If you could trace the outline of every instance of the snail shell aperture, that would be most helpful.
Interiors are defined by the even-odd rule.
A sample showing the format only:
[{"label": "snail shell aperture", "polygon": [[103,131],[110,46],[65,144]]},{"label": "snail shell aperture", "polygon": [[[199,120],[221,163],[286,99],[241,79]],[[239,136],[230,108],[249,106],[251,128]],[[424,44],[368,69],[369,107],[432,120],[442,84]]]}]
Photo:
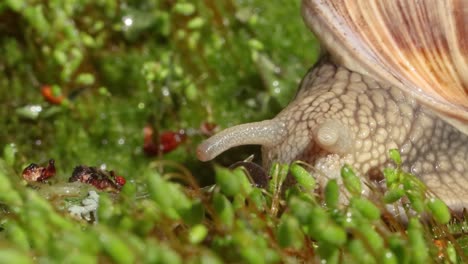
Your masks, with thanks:
[{"label": "snail shell aperture", "polygon": [[418,1],[396,0],[302,0],[302,13],[306,23],[316,35],[329,53],[305,76],[294,100],[273,119],[231,127],[206,140],[197,149],[198,158],[203,161],[210,160],[231,147],[248,144],[261,144],[264,167],[269,167],[273,161],[287,163],[297,160],[307,161],[330,177],[338,177],[342,164],[350,164],[363,175],[371,175],[389,162],[387,153],[389,149],[398,148],[404,162],[402,167],[421,179],[430,189],[453,209],[458,211],[468,205],[468,0],[432,0]]}]

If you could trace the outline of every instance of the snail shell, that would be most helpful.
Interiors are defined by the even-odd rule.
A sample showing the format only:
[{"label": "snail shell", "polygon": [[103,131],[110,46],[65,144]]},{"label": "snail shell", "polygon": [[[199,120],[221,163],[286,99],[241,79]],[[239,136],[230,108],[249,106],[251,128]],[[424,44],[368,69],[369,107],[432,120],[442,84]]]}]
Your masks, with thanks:
[{"label": "snail shell", "polygon": [[395,0],[384,1],[376,0],[336,0],[332,1],[312,0],[303,0],[302,5],[303,17],[307,24],[318,37],[337,62],[351,70],[389,83],[403,90],[431,108],[467,134],[468,130],[468,0],[431,0],[417,1]]},{"label": "snail shell", "polygon": [[410,171],[426,183],[429,188],[453,209],[458,210],[468,205],[468,4],[468,0],[432,0],[418,1],[396,0],[302,0],[302,11],[304,20],[325,46],[332,59],[325,57],[305,76],[295,99],[273,119],[231,127],[204,141],[197,149],[198,158],[203,161],[212,159],[222,152],[232,147],[248,144],[261,144],[264,167],[269,167],[273,161],[288,163],[298,159],[306,161],[329,177],[339,177],[341,166],[346,163],[351,164],[362,175],[372,176],[388,163],[387,150],[398,147],[404,161],[403,168]]}]

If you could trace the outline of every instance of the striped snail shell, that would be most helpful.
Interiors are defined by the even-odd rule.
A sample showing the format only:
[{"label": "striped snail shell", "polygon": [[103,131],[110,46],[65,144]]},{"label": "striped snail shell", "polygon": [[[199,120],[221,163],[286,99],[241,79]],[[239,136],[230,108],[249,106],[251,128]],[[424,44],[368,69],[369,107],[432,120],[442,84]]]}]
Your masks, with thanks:
[{"label": "striped snail shell", "polygon": [[304,0],[302,4],[303,17],[307,24],[318,37],[337,62],[351,70],[391,84],[401,89],[432,109],[454,124],[467,134],[468,130],[468,0],[432,0],[416,1],[394,0],[387,1],[371,0],[336,0],[332,1]]}]

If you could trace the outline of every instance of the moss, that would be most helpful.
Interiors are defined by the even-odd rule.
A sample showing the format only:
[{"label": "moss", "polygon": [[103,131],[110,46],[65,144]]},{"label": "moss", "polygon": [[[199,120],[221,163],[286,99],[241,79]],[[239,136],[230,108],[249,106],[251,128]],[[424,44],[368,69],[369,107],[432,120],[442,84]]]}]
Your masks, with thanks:
[{"label": "moss", "polygon": [[[142,153],[142,129],[148,122],[158,131],[185,129],[191,137],[181,149],[166,156],[189,165],[195,164],[193,149],[200,140],[199,127],[204,122],[215,123],[221,128],[247,121],[258,120],[271,117],[287,103],[294,93],[301,77],[316,59],[318,46],[313,37],[303,25],[299,15],[299,1],[281,1],[274,5],[266,4],[261,1],[227,1],[221,4],[215,1],[183,2],[146,1],[145,3],[104,1],[40,2],[19,4],[13,1],[4,3],[0,16],[5,22],[1,30],[0,48],[6,57],[2,64],[0,102],[6,120],[0,140],[2,144],[16,143],[18,150],[18,168],[31,161],[44,161],[51,157],[60,157],[60,162],[69,168],[58,168],[66,174],[75,163],[105,164],[129,175],[148,161]],[[69,98],[68,103],[58,107],[45,102],[40,93],[41,85],[52,85]],[[40,114],[27,112],[31,106],[41,106]],[[237,159],[235,151],[225,164]],[[18,31],[11,31],[10,27],[17,27]]]},{"label": "moss", "polygon": [[[464,224],[419,225],[412,222],[411,240],[396,222],[384,223],[377,215],[386,212],[382,204],[395,202],[406,195],[420,211],[435,214],[438,221],[446,223],[447,213],[440,201],[425,202],[418,184],[409,177],[400,177],[398,171],[389,169],[384,172],[393,181],[405,179],[406,189],[393,189],[398,195],[386,193],[380,205],[356,196],[349,205],[320,206],[320,198],[301,189],[315,187],[307,172],[294,168],[304,187],[295,186],[282,195],[282,183],[289,169],[286,165],[278,165],[268,190],[249,186],[242,170],[213,169],[211,165],[198,162],[194,154],[195,147],[205,136],[201,126],[217,125],[218,129],[244,122],[270,118],[282,109],[292,97],[301,78],[317,59],[319,52],[318,43],[303,24],[299,14],[300,1],[279,0],[274,2],[256,0],[202,1],[119,1],[111,0],[35,1],[20,0],[0,2],[0,111],[3,122],[0,145],[4,149],[0,164],[0,255],[8,263],[29,263],[33,259],[43,262],[106,262],[129,263],[230,262],[271,263],[313,259],[318,256],[331,262],[342,260],[350,256],[369,260],[406,261],[412,257],[408,249],[426,247],[418,259],[441,256],[440,261],[464,259],[460,246],[450,233],[458,233]],[[89,188],[65,185],[74,167],[81,164],[114,170],[128,180],[119,195],[100,192],[99,205],[92,224],[72,218],[66,210],[71,205],[81,205]],[[51,157],[56,160],[57,176],[47,184],[35,184],[35,190],[21,181],[21,170],[31,162],[45,164]],[[184,131],[185,140],[175,150],[149,154],[145,147],[144,127],[152,130],[153,136],[147,138],[160,150],[161,142],[157,141],[164,133]],[[229,152],[218,159],[221,164],[229,165],[259,149],[245,148]],[[43,87],[49,86],[55,99],[65,96],[65,100],[47,100]],[[199,183],[215,182],[218,187],[199,188]],[[348,222],[345,217],[348,211],[357,215]],[[434,239],[442,241],[441,247],[433,246]],[[354,177],[349,186],[360,186]],[[329,195],[330,202],[338,199]]]}]

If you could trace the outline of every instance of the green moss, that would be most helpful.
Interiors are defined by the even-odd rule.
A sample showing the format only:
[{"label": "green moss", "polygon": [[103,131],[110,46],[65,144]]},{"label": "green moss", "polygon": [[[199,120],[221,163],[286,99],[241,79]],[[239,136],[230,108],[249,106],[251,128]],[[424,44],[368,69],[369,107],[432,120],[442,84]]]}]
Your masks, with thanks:
[{"label": "green moss", "polygon": [[[0,111],[3,123],[0,143],[4,154],[0,160],[0,262],[28,263],[32,261],[58,263],[186,263],[210,263],[233,262],[266,263],[305,261],[318,256],[334,264],[354,256],[356,263],[362,261],[392,263],[410,261],[416,263],[443,254],[442,260],[463,261],[463,253],[457,241],[466,245],[464,236],[457,240],[450,234],[462,232],[465,223],[447,224],[448,211],[439,200],[430,200],[425,195],[425,187],[412,176],[397,168],[384,170],[390,190],[375,201],[358,198],[362,184],[350,167],[345,167],[343,176],[349,190],[354,196],[350,204],[339,204],[336,181],[331,183],[325,199],[304,190],[316,188],[310,174],[296,164],[290,168],[301,184],[284,191],[283,184],[290,166],[278,164],[270,174],[273,179],[266,190],[250,186],[242,170],[212,169],[211,164],[202,164],[195,159],[195,147],[204,137],[200,125],[210,122],[224,128],[239,123],[270,118],[282,109],[294,94],[301,78],[317,59],[319,52],[318,43],[303,24],[299,14],[300,1],[282,0],[271,2],[257,0],[207,1],[100,1],[74,0],[70,1],[4,1],[0,5]],[[66,209],[71,205],[79,205],[90,188],[65,185],[74,167],[81,164],[114,170],[128,180],[120,195],[100,192],[99,207],[93,214],[93,224],[72,218]],[[378,215],[386,213],[386,205],[408,199],[413,209],[422,214],[433,214],[439,223],[421,225],[415,217],[407,234],[394,218],[383,222]],[[143,149],[145,125],[152,128],[156,138],[164,132],[184,130],[187,138],[180,146],[171,152],[148,156]],[[30,162],[45,164],[51,157],[56,160],[57,176],[49,183],[27,187],[21,179],[21,172]],[[232,152],[218,160],[225,165],[229,165],[253,152],[251,148]],[[55,97],[62,95],[68,97],[60,104],[49,103],[41,93],[42,85],[51,85]],[[434,239],[450,243],[439,250],[433,244]],[[198,183],[211,181],[218,185],[200,189]],[[399,155],[393,150],[392,159],[400,165]],[[407,248],[422,250],[415,256]]]},{"label": "green moss", "polygon": [[[203,122],[217,123],[221,128],[244,122],[272,117],[291,99],[301,78],[317,58],[318,45],[303,24],[299,15],[299,1],[282,1],[272,6],[261,1],[241,1],[218,3],[214,1],[190,3],[181,1],[173,5],[155,1],[138,4],[131,2],[118,5],[113,1],[86,1],[37,3],[25,9],[18,9],[18,2],[8,2],[0,15],[6,22],[0,31],[5,37],[0,40],[0,48],[5,57],[2,67],[6,69],[0,75],[0,111],[4,113],[6,124],[0,138],[2,144],[16,143],[18,147],[18,168],[31,161],[42,162],[51,157],[60,157],[58,170],[67,175],[75,164],[106,165],[130,176],[147,161],[142,152],[142,128],[148,122],[159,131],[184,129],[191,133],[191,139],[185,143],[185,149],[168,155],[168,159],[175,159],[190,166],[195,163],[193,150],[201,138],[197,131]],[[68,103],[58,108],[46,103],[39,92],[42,84],[54,85],[61,88],[62,93],[71,97]],[[39,106],[42,111],[32,112],[23,106]],[[21,25],[14,32],[9,29],[14,26]],[[281,24],[278,18],[288,22]]]}]

